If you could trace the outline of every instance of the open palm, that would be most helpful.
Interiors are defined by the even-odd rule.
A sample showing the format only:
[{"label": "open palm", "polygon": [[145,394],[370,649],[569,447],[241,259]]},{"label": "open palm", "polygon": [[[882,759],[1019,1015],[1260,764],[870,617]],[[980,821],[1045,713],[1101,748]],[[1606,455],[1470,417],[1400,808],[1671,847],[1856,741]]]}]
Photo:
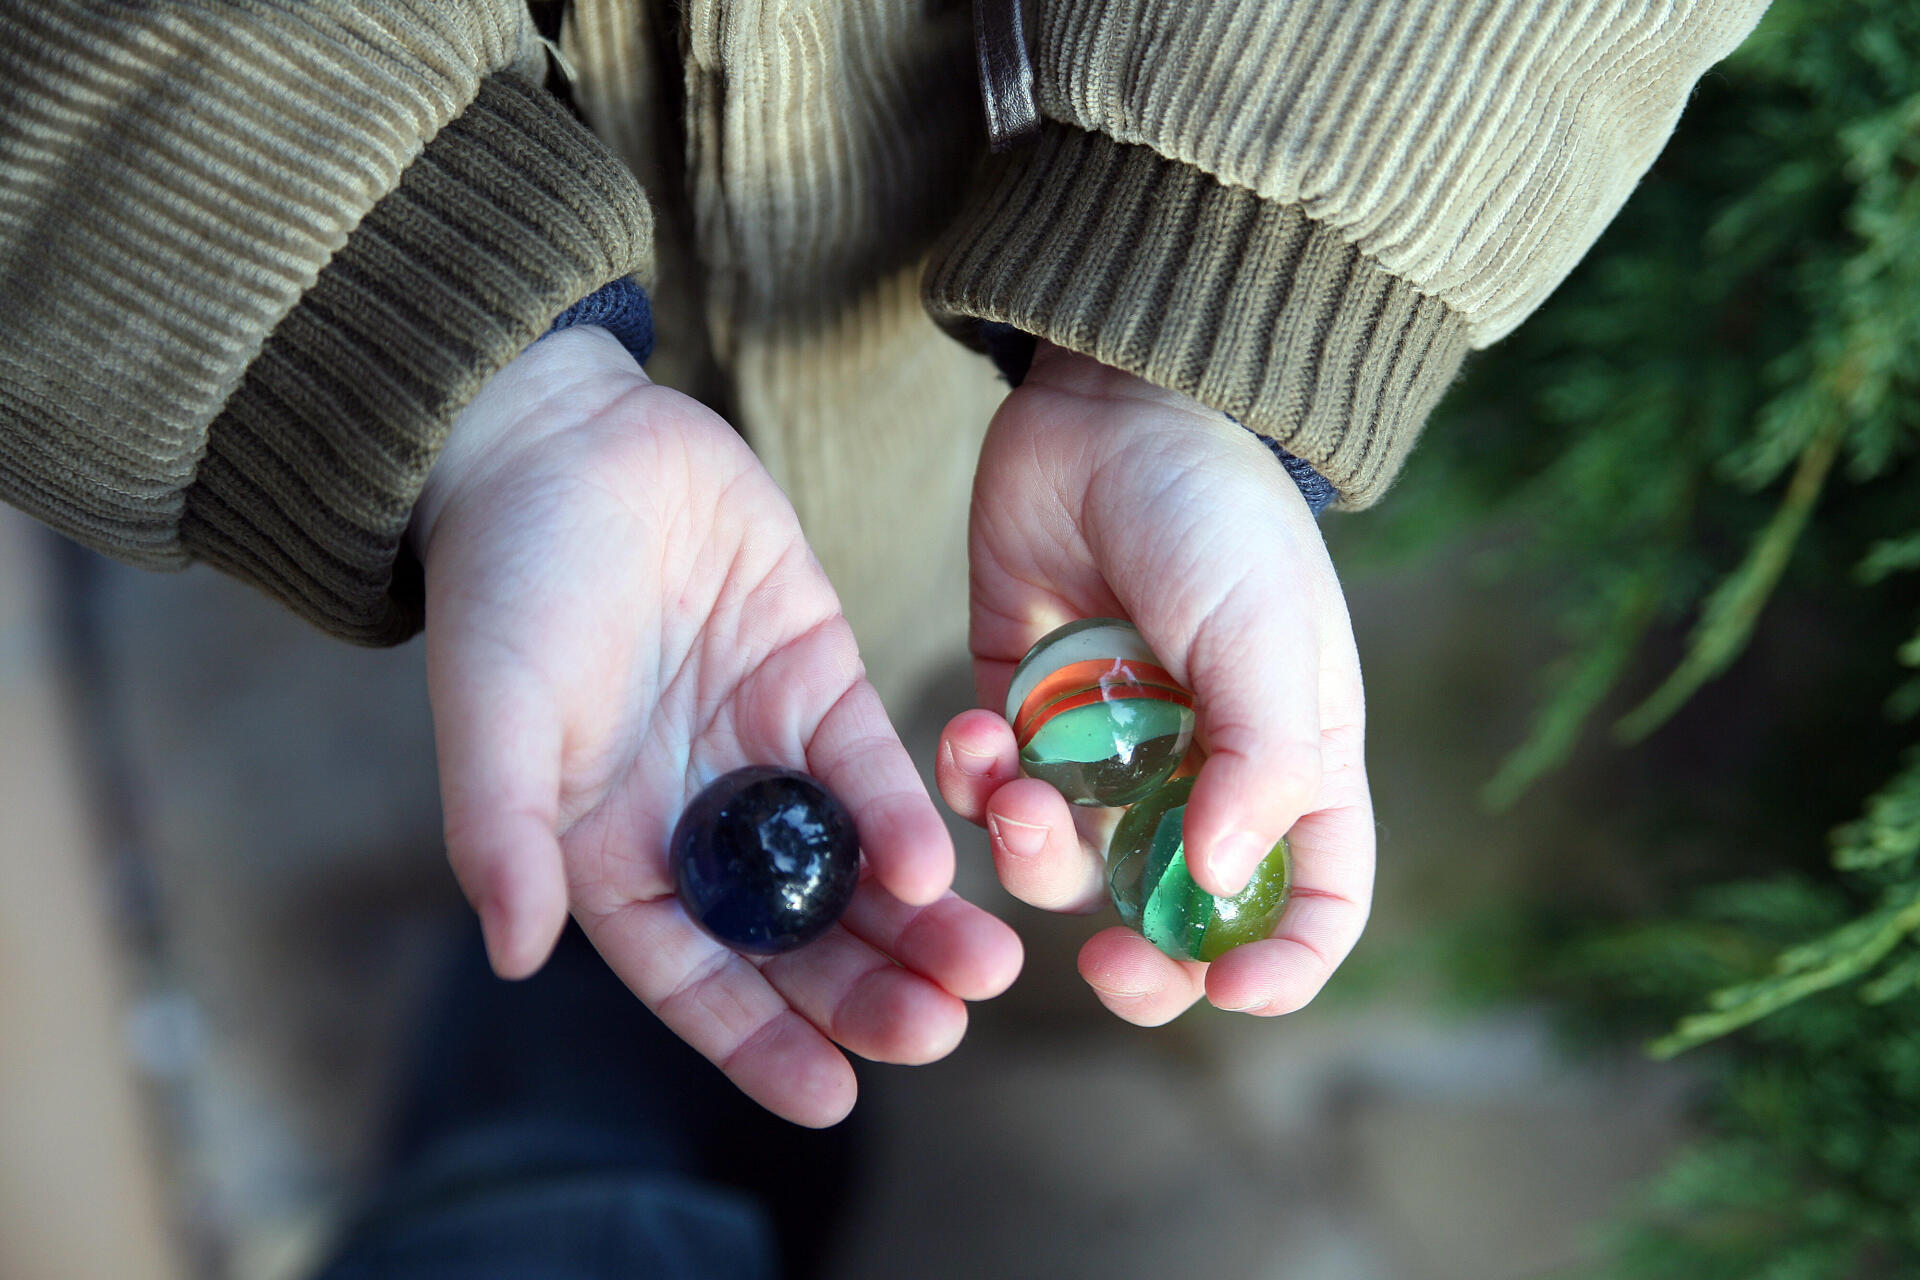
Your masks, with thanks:
[{"label": "open palm", "polygon": [[[950,894],[952,844],[862,669],[850,627],[783,494],[728,424],[692,400],[650,382],[606,334],[587,329],[546,338],[494,381],[457,429],[415,522],[428,582],[428,657],[450,858],[480,916],[497,970],[515,977],[539,967],[570,910],[613,969],[664,1021],[766,1107],[803,1124],[832,1124],[852,1106],[856,1084],[838,1045],[872,1060],[914,1064],[940,1058],[957,1044],[967,1023],[963,1001],[997,994],[1019,969],[1019,944],[1003,924]],[[681,809],[709,780],[747,763],[793,766],[818,776],[853,812],[863,848],[862,884],[844,921],[819,941],[783,956],[744,958],[697,930],[676,900],[665,848]]]},{"label": "open palm", "polygon": [[[1079,617],[1131,618],[1170,672],[1196,693],[1203,763],[1185,817],[1190,872],[1210,893],[1236,892],[1280,835],[1291,835],[1294,895],[1272,938],[1233,950],[1210,965],[1168,958],[1130,930],[1103,930],[1081,951],[1080,970],[1109,1009],[1145,1025],[1172,1018],[1203,994],[1218,1006],[1274,1015],[1307,1004],[1355,943],[1367,917],[1373,876],[1374,828],[1362,752],[1364,708],[1359,665],[1341,591],[1317,528],[1293,481],[1251,434],[1195,401],[1044,343],[1024,384],[1008,397],[989,430],[976,479],[971,524],[971,645],[981,706],[999,709],[1018,658],[1047,631]],[[1052,910],[1091,911],[1105,898],[1098,818],[1071,807],[1046,783],[1020,778],[1013,733],[996,709],[957,716],[944,735],[939,764],[941,791],[958,813],[989,828],[1001,881],[1017,898]]]}]

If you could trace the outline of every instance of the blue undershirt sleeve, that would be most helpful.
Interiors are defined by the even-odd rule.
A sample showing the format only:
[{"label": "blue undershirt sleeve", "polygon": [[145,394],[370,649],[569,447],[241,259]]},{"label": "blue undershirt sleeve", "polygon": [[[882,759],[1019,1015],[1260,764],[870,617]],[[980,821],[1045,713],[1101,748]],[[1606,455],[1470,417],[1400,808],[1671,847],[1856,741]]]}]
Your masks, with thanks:
[{"label": "blue undershirt sleeve", "polygon": [[643,288],[628,276],[610,282],[565,310],[555,319],[549,333],[577,326],[594,325],[606,328],[643,366],[652,353],[654,342],[653,320],[648,296]]}]

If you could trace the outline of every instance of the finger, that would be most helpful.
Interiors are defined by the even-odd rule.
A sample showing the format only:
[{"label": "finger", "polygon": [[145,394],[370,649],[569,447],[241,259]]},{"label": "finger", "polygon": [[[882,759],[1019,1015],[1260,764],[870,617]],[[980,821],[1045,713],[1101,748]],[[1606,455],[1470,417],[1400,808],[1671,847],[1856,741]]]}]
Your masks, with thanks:
[{"label": "finger", "polygon": [[441,650],[429,667],[429,689],[433,710],[448,857],[463,892],[480,917],[490,961],[501,978],[522,979],[541,968],[557,941],[568,917],[567,881],[556,832],[561,747],[559,725],[552,706],[527,682],[491,664],[470,662]]},{"label": "finger", "polygon": [[1019,778],[1000,788],[989,801],[986,822],[997,873],[1007,891],[1021,901],[1046,910],[1074,912],[1093,910],[1103,899],[1104,865],[1101,858],[1081,841],[1069,805],[1053,787],[1040,780]]},{"label": "finger", "polygon": [[1023,962],[1023,948],[1015,931],[989,913],[950,892],[934,904],[918,907],[899,902],[869,881],[864,883],[842,921],[847,930],[907,969],[924,976],[963,1001],[985,1000],[1003,993],[1016,978]]},{"label": "finger", "polygon": [[1159,951],[1142,936],[1122,927],[1107,928],[1088,940],[1079,954],[1078,969],[1104,1006],[1124,1020],[1142,1026],[1158,1026],[1174,1019],[1201,997],[1207,966],[1194,961],[1178,961]]},{"label": "finger", "polygon": [[879,883],[901,901],[921,906],[938,900],[951,886],[954,870],[953,843],[912,761],[888,719],[875,689],[862,679],[839,698],[818,725],[806,747],[808,769],[840,797],[855,818],[863,852]]},{"label": "finger", "polygon": [[537,972],[550,956],[567,922],[568,900],[564,864],[548,818],[525,814],[507,814],[489,819],[473,819],[447,828],[448,854],[457,880],[480,919],[490,963],[499,977],[512,980],[526,978]]},{"label": "finger", "polygon": [[1373,877],[1375,830],[1370,805],[1360,804],[1313,813],[1296,825],[1291,840],[1295,885],[1273,938],[1233,949],[1214,962],[1205,978],[1208,999],[1219,1007],[1270,1016],[1293,1012],[1304,1007],[1317,995],[1360,938],[1368,916]]},{"label": "finger", "polygon": [[893,964],[884,954],[843,929],[835,929],[803,947],[760,962],[760,971],[793,1009],[845,1049],[870,1060],[905,1065],[925,1064],[947,1056],[961,1041],[968,1021],[964,1003],[927,979]]},{"label": "finger", "polygon": [[1278,579],[1257,577],[1233,593],[1205,622],[1188,654],[1188,668],[1201,714],[1206,758],[1197,777],[1184,820],[1190,872],[1203,890],[1229,896],[1243,888],[1257,865],[1302,816],[1317,806],[1322,773],[1319,702],[1319,650],[1303,583],[1290,588],[1283,570]]},{"label": "finger", "polygon": [[699,932],[673,897],[634,903],[582,921],[589,938],[621,979],[674,1032],[723,1071],[749,1097],[781,1117],[808,1127],[828,1127],[843,1118],[853,1107],[858,1088],[850,1064],[822,1033],[794,1009],[753,964]]},{"label": "finger", "polygon": [[985,825],[988,800],[1000,787],[1020,775],[1018,749],[1011,729],[1003,718],[990,711],[972,710],[955,717],[942,733],[935,769],[936,781],[943,799],[956,814],[975,825]]}]

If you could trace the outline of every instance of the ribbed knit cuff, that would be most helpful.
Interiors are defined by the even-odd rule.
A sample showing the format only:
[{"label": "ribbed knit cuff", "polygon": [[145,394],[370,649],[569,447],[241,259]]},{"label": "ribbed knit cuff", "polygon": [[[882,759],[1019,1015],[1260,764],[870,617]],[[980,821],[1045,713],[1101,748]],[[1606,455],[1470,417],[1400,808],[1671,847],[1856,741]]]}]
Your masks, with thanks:
[{"label": "ribbed knit cuff", "polygon": [[961,339],[978,346],[977,321],[1007,323],[1223,410],[1309,464],[1337,488],[1346,509],[1372,505],[1387,488],[1468,348],[1464,318],[1440,301],[1423,295],[1293,206],[1276,204],[1140,147],[1051,122],[1036,143],[1001,159],[931,259],[924,295],[934,317]]},{"label": "ribbed knit cuff", "polygon": [[475,101],[438,133],[354,231],[270,337],[211,430],[206,455],[187,494],[182,539],[195,555],[252,582],[337,636],[368,644],[398,643],[423,624],[421,569],[402,548],[410,513],[454,417],[488,379],[550,326],[556,314],[616,277],[651,274],[651,215],[633,176],[546,92],[508,72],[482,81]]}]

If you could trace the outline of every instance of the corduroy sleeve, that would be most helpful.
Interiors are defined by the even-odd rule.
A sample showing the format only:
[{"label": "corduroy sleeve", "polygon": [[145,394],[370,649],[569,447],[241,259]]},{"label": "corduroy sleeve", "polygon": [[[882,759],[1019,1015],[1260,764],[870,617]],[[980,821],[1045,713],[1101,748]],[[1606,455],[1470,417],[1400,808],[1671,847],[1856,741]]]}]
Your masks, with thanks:
[{"label": "corduroy sleeve", "polygon": [[544,56],[518,0],[242,0],[222,5],[61,0],[0,5],[0,161],[6,176],[0,210],[0,496],[97,550],[143,567],[174,568],[202,559],[252,582],[330,632],[366,644],[399,642],[421,625],[421,576],[402,548],[410,512],[453,418],[489,376],[548,328],[565,308],[612,280],[651,273],[649,207],[629,172],[537,84]]},{"label": "corduroy sleeve", "polygon": [[1539,305],[1599,236],[1671,133],[1694,82],[1753,28],[1767,0],[1297,0],[1196,4],[1183,0],[1037,0],[1033,59],[1040,137],[994,160],[930,263],[924,293],[935,318],[965,341],[980,321],[1010,324],[1221,408],[1316,468],[1354,509],[1379,500],[1468,349],[1495,342]]}]

